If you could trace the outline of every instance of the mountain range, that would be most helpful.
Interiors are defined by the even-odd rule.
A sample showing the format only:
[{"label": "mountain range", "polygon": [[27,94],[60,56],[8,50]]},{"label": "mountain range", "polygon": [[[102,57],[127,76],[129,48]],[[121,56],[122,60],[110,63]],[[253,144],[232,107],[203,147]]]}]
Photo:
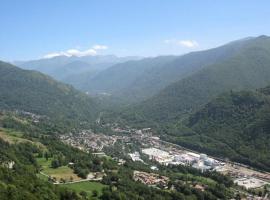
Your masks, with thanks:
[{"label": "mountain range", "polygon": [[236,91],[248,89],[254,89],[264,87],[270,84],[270,38],[266,36],[260,36],[260,37],[244,40],[234,43],[228,44],[234,46],[236,43],[239,48],[225,59],[216,62],[205,66],[188,76],[178,81],[171,84],[152,97],[141,103],[135,106],[136,113],[141,113],[145,118],[160,122],[176,121],[193,112],[221,93],[232,90]]},{"label": "mountain range", "polygon": [[[74,60],[68,63],[64,60],[69,58],[59,57],[43,61],[44,69],[48,62],[63,62],[57,67],[61,71],[65,71],[66,77],[76,77],[76,87],[82,89],[82,93],[69,85],[64,84],[36,71],[24,70],[4,62],[0,63],[1,82],[0,91],[0,109],[22,110],[48,116],[53,119],[61,119],[85,121],[92,121],[97,118],[98,113],[103,112],[103,120],[113,122],[119,122],[135,126],[149,126],[155,128],[158,134],[165,139],[178,143],[184,146],[214,155],[227,157],[263,169],[270,169],[269,158],[269,129],[268,125],[269,97],[270,73],[270,36],[258,36],[235,41],[213,49],[198,52],[194,52],[180,56],[162,56],[151,58],[134,59],[110,65],[94,64],[91,71],[85,60]],[[122,108],[115,107],[113,112],[108,112],[110,101],[105,101],[101,103],[99,98],[92,99],[91,94],[102,94],[107,94],[107,99],[118,99],[120,104],[126,102]],[[74,65],[78,71],[88,69],[81,74],[75,73]],[[50,70],[55,67],[51,65],[45,70]],[[87,91],[90,95],[83,94]]]},{"label": "mountain range", "polygon": [[94,78],[90,79],[88,84],[85,84],[90,93],[95,91],[106,92],[126,100],[129,102],[136,103],[147,99],[157,94],[171,84],[189,76],[205,67],[218,62],[221,62],[232,56],[242,48],[246,40],[233,42],[220,47],[204,51],[194,52],[181,56],[162,56],[151,58],[147,58],[137,61],[131,61],[115,65],[97,74]]},{"label": "mountain range", "polygon": [[136,103],[147,99],[157,94],[171,84],[191,75],[196,72],[205,67],[215,63],[221,62],[232,56],[244,46],[250,38],[229,43],[220,47],[204,51],[194,52],[180,56],[160,56],[151,58],[125,57],[121,58],[114,56],[96,56],[74,57],[60,56],[52,58],[18,63],[19,66],[26,69],[33,69],[49,75],[57,79],[70,84],[79,89],[92,95],[101,94],[108,94],[115,98],[117,98],[129,103]]},{"label": "mountain range", "polygon": [[[85,72],[89,73],[90,72],[96,72],[101,71],[115,64],[131,60],[136,60],[140,57],[119,57],[112,55],[98,55],[96,56],[83,56],[79,57],[75,56],[58,56],[50,58],[45,58],[37,60],[24,61],[20,61],[14,62],[14,64],[24,69],[36,70],[51,76],[56,79],[72,84],[73,76],[76,80],[76,75],[78,76],[82,75],[83,76]],[[68,79],[70,81],[64,81]]]}]

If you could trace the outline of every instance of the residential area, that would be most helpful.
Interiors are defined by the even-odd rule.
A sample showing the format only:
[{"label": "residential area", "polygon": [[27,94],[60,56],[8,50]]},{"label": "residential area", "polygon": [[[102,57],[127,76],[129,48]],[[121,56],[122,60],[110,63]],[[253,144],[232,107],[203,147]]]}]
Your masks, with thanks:
[{"label": "residential area", "polygon": [[[165,166],[170,165],[179,165],[190,166],[204,172],[209,170],[214,171],[231,176],[236,184],[246,189],[254,189],[263,187],[270,184],[270,174],[268,173],[257,171],[241,164],[235,163],[218,158],[214,158],[205,154],[188,150],[177,145],[169,143],[160,139],[159,137],[154,134],[150,128],[138,129],[132,129],[128,127],[125,129],[121,128],[114,124],[111,129],[113,134],[109,135],[101,134],[100,133],[96,134],[89,130],[83,131],[79,133],[62,135],[61,140],[66,143],[83,150],[88,151],[93,151],[98,155],[107,155],[102,151],[107,147],[112,148],[117,142],[124,146],[120,150],[126,153],[126,158],[128,158],[135,162],[140,162],[144,163],[144,158],[146,157],[151,160]],[[148,175],[143,172],[134,172],[134,178],[148,185],[151,185],[155,182],[159,182],[159,180],[152,175]],[[135,144],[136,151],[131,151],[127,147]],[[155,166],[151,166],[151,170],[159,170]],[[123,158],[113,158],[115,159],[124,162]]]}]

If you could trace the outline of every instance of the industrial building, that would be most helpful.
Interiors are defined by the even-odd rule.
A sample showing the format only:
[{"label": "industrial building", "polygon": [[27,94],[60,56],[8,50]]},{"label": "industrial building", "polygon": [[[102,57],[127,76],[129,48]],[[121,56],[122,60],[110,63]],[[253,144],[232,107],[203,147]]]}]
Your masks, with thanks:
[{"label": "industrial building", "polygon": [[146,148],[148,149],[143,149],[142,152],[143,153],[149,156],[149,159],[154,160],[162,164],[167,165],[171,162],[173,161],[174,157],[167,152],[159,149],[153,148]]},{"label": "industrial building", "polygon": [[263,186],[268,184],[268,182],[263,181],[259,179],[252,177],[243,177],[245,178],[241,178],[234,180],[234,183],[245,188],[246,189],[250,189],[259,188]]}]

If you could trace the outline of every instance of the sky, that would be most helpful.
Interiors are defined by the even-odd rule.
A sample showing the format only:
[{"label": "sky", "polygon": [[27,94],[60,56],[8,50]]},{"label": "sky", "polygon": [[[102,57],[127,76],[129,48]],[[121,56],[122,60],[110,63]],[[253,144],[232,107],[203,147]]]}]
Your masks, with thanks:
[{"label": "sky", "polygon": [[47,58],[59,55],[76,56],[113,54],[119,56],[153,56],[174,54],[179,55],[189,52],[212,48],[226,43],[235,40],[251,36],[270,35],[269,19],[270,15],[270,0],[264,0],[139,0],[16,0],[0,0],[0,60],[11,61]]}]

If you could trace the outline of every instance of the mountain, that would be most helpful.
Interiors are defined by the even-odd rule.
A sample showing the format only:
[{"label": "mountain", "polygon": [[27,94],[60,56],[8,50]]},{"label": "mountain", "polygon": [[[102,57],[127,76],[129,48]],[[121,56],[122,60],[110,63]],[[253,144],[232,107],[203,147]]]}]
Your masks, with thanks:
[{"label": "mountain", "polygon": [[89,121],[94,118],[96,111],[97,113],[98,104],[86,95],[76,90],[70,86],[56,81],[48,76],[47,76],[35,71],[24,70],[4,62],[0,62],[0,75],[1,73],[0,82],[0,110],[21,110],[41,115],[45,115],[53,119],[62,119],[74,121],[84,120]]},{"label": "mountain", "polygon": [[114,65],[111,67],[101,72],[97,75],[88,81],[85,85],[85,89],[91,93],[107,93],[117,95],[122,92],[121,91],[132,87],[132,83],[149,71],[153,68],[159,66],[166,64],[175,58],[174,56],[160,56],[162,57],[150,58],[146,58],[141,60],[135,61],[130,61]]},{"label": "mountain", "polygon": [[74,57],[60,56],[48,59],[44,59],[22,63],[18,65],[23,68],[37,70],[50,75],[57,79],[73,85],[76,88],[94,95],[99,94],[106,94],[110,95],[112,99],[119,99],[120,102],[135,103],[145,100],[157,94],[171,84],[177,81],[179,81],[208,66],[226,60],[232,56],[245,46],[252,38],[237,41],[212,49],[203,51],[195,52],[180,56],[161,56],[150,58],[141,59],[134,57],[125,57],[121,58],[114,56],[96,56]]},{"label": "mountain", "polygon": [[87,86],[87,82],[98,74],[101,71],[93,69],[90,69],[84,72],[76,73],[75,73],[67,75],[60,80],[63,82],[69,84],[82,91],[88,91],[85,89]]},{"label": "mountain", "polygon": [[234,55],[237,52],[243,47],[249,39],[246,39],[233,42],[220,47],[204,51],[194,52],[180,56],[162,56],[151,58],[147,58],[137,61],[132,61],[114,65],[101,72],[93,78],[88,80],[83,89],[91,93],[108,93],[119,98],[127,100],[129,102],[139,102],[147,99],[155,95],[167,86],[188,76],[196,72],[205,67],[215,63],[223,61]]},{"label": "mountain", "polygon": [[174,136],[172,136],[171,140],[187,147],[214,155],[232,159],[232,160],[254,166],[261,169],[270,170],[270,87],[269,87],[255,91],[250,91],[230,92],[223,94],[211,101],[202,108],[193,114],[176,128]]},{"label": "mountain", "polygon": [[167,122],[176,121],[191,113],[221,93],[232,90],[236,91],[246,89],[252,89],[264,87],[270,84],[270,38],[266,36],[260,36],[260,37],[239,41],[243,44],[232,55],[221,61],[205,66],[200,70],[186,77],[181,80],[170,85],[156,95],[140,104],[135,106],[134,110],[144,116],[144,118],[162,122]]},{"label": "mountain", "polygon": [[21,62],[20,61],[13,63],[16,65],[24,69],[36,70],[51,76],[58,80],[63,80],[70,76],[75,75],[83,74],[84,72],[93,71],[100,71],[105,69],[117,63],[123,62],[134,59],[140,59],[137,57],[119,57],[112,55],[106,55],[102,56],[101,55],[97,56],[84,56],[80,57],[74,56],[69,57],[67,56],[57,56],[52,58],[48,58]]},{"label": "mountain", "polygon": [[52,73],[56,79],[57,78],[58,80],[62,80],[70,76],[88,71],[95,71],[99,70],[95,68],[95,67],[88,63],[83,61],[82,61],[77,60],[70,62],[61,66],[62,65],[55,67],[57,68],[53,70]]}]

